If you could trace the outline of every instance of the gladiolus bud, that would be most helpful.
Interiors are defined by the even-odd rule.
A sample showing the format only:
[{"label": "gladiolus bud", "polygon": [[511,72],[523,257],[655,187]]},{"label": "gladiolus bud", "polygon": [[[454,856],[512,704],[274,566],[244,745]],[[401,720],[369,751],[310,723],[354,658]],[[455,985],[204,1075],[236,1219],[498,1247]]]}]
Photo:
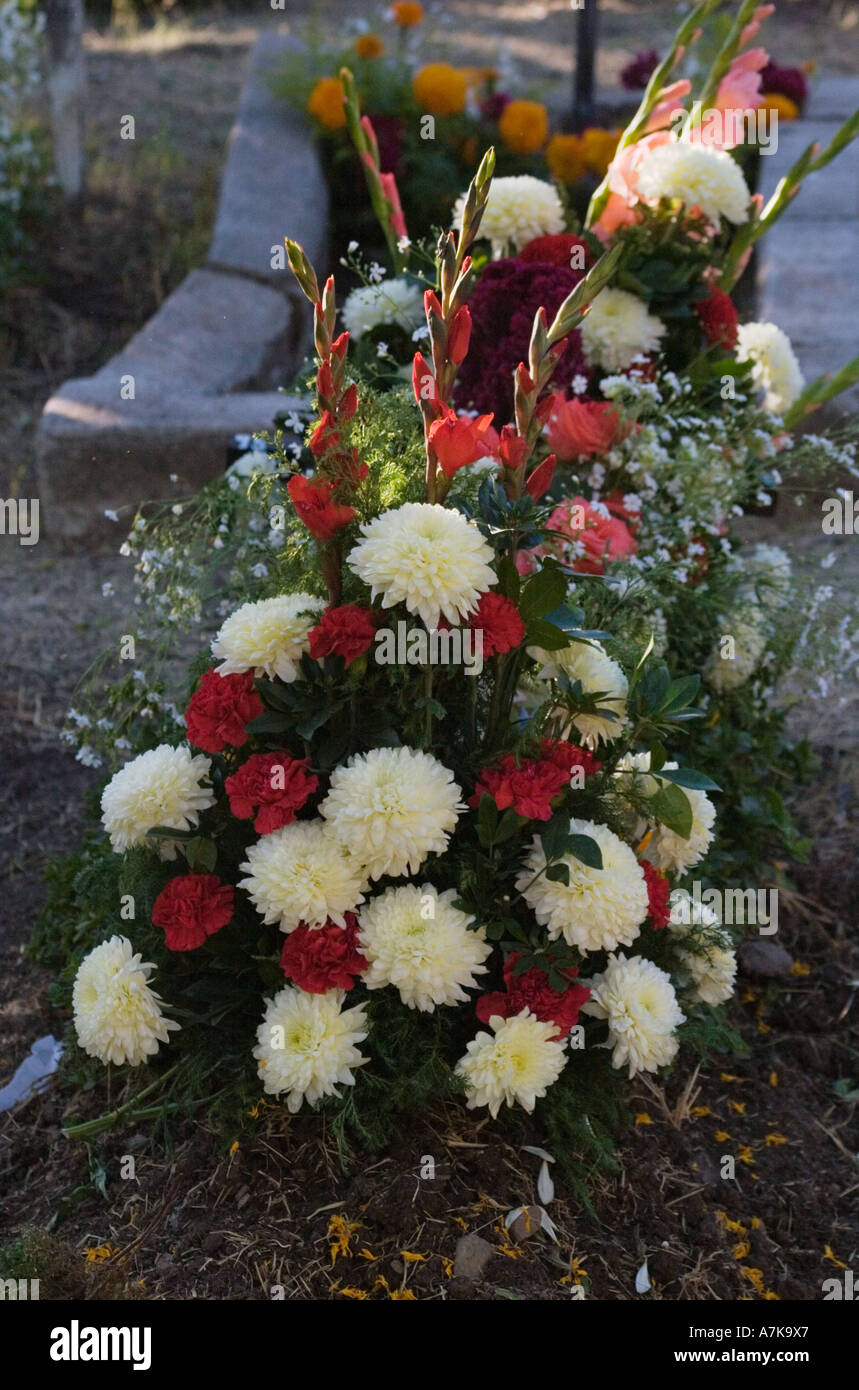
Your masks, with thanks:
[{"label": "gladiolus bud", "polygon": [[449,360],[458,367],[464,360],[468,352],[472,325],[471,313],[466,305],[459,309],[454,317],[449,330],[448,351]]}]

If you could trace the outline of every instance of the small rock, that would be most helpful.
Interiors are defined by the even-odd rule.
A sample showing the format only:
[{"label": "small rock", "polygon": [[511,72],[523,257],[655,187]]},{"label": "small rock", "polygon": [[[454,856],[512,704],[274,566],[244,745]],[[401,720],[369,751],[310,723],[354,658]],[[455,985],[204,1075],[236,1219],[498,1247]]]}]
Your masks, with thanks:
[{"label": "small rock", "polygon": [[761,978],[779,978],[788,975],[793,964],[793,958],[789,952],[772,941],[764,940],[752,940],[742,944],[739,949],[739,960],[745,974]]},{"label": "small rock", "polygon": [[219,1251],[223,1246],[225,1242],[225,1237],[222,1232],[212,1231],[206,1235],[201,1244],[201,1248],[203,1252],[209,1255],[213,1255]]},{"label": "small rock", "polygon": [[459,1238],[456,1246],[454,1264],[454,1278],[474,1281],[481,1278],[493,1254],[493,1247],[485,1240],[473,1232]]},{"label": "small rock", "polygon": [[524,1208],[511,1224],[508,1229],[511,1239],[517,1243],[521,1243],[537,1234],[541,1230],[543,1213],[543,1208],[539,1206],[533,1206]]}]

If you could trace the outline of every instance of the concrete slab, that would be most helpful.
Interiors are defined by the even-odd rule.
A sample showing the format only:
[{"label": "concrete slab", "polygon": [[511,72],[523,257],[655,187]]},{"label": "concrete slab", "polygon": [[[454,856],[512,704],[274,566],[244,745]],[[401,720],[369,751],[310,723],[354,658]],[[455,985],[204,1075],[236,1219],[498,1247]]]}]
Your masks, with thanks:
[{"label": "concrete slab", "polygon": [[328,195],[312,138],[271,94],[268,77],[284,44],[267,38],[258,42],[230,141],[208,266],[191,272],[142,330],[93,377],[66,382],[45,405],[37,436],[37,474],[45,529],[56,534],[82,539],[105,528],[104,511],[166,494],[171,472],[195,489],[224,469],[230,436],[269,428],[275,413],[291,403],[276,389],[291,379],[309,344],[310,313],[287,268],[272,267],[272,247],[281,247],[286,234],[300,240],[322,274],[327,268]]}]

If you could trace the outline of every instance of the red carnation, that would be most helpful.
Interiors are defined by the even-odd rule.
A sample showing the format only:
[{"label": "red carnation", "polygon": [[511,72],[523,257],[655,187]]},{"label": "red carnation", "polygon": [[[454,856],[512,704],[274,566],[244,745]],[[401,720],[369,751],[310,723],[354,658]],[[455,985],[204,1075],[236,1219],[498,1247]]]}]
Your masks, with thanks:
[{"label": "red carnation", "polygon": [[670,907],[669,903],[670,887],[667,877],[646,860],[640,859],[638,861],[644,873],[648,896],[648,915],[654,928],[659,929],[666,927],[670,919]]},{"label": "red carnation", "polygon": [[353,977],[365,971],[368,963],[358,948],[358,920],[353,912],[345,912],[345,929],[330,922],[319,928],[310,928],[303,923],[287,936],[281,958],[281,965],[286,975],[302,990],[312,993],[324,993],[333,989],[351,990],[355,981]]},{"label": "red carnation", "polygon": [[225,746],[242,747],[247,741],[246,725],[265,711],[255,687],[252,672],[221,675],[214,669],[203,674],[198,689],[191,698],[186,711],[186,724],[189,741],[195,747],[214,754],[222,751]]},{"label": "red carnation", "polygon": [[551,818],[553,809],[550,801],[568,785],[569,778],[564,769],[552,762],[523,758],[518,763],[513,755],[506,755],[495,768],[486,768],[482,770],[474,792],[469,799],[469,805],[477,809],[483,795],[488,793],[494,800],[499,810],[504,810],[512,806],[516,813],[530,819],[546,821]]},{"label": "red carnation", "polygon": [[552,740],[543,738],[541,742],[541,755],[543,760],[552,762],[563,771],[568,783],[575,768],[581,768],[585,778],[590,777],[600,770],[602,763],[595,758],[592,753],[566,740]]},{"label": "red carnation", "polygon": [[310,765],[310,758],[296,759],[289,752],[280,751],[252,755],[225,783],[232,814],[239,819],[249,819],[255,816],[254,829],[261,834],[267,834],[291,823],[301,808],[318,787],[318,778],[307,771]]},{"label": "red carnation", "polygon": [[152,911],[152,922],[165,930],[167,948],[174,951],[196,950],[211,935],[229,923],[234,911],[234,889],[232,885],[225,884],[214,874],[191,874],[173,877],[156,899]]},{"label": "red carnation", "polygon": [[[584,241],[574,234],[563,233],[539,236],[526,243],[518,252],[518,259],[527,263],[540,262],[562,267],[581,270],[589,268],[593,258]],[[584,266],[572,266],[572,252],[580,248],[584,253]]]},{"label": "red carnation", "polygon": [[729,295],[717,287],[711,287],[706,298],[696,301],[693,306],[701,324],[701,328],[708,343],[729,350],[735,347],[738,334],[738,318],[737,311]]},{"label": "red carnation", "polygon": [[334,503],[331,496],[336,484],[328,480],[312,481],[296,473],[290,480],[287,489],[298,516],[317,541],[324,542],[329,541],[337,531],[354,519],[355,513],[353,508]]},{"label": "red carnation", "polygon": [[[488,1026],[491,1016],[498,1015],[504,1018],[514,1017],[527,1007],[541,1022],[554,1022],[558,1027],[557,1039],[565,1037],[577,1022],[579,1011],[590,995],[589,987],[571,984],[562,993],[552,988],[544,971],[536,967],[516,976],[513,971],[521,955],[514,952],[507,957],[504,967],[505,993],[498,992],[481,996],[476,1003],[477,1018]],[[577,968],[571,968],[562,972],[570,981],[578,976]]]},{"label": "red carnation", "polygon": [[525,625],[514,603],[503,595],[487,592],[481,595],[476,610],[468,617],[468,627],[482,631],[483,654],[484,658],[500,653],[505,653],[519,646],[525,635]]},{"label": "red carnation", "polygon": [[349,604],[325,609],[318,624],[309,632],[309,653],[312,659],[320,660],[329,655],[341,655],[347,666],[369,649],[374,640],[376,629],[371,610],[360,606]]}]

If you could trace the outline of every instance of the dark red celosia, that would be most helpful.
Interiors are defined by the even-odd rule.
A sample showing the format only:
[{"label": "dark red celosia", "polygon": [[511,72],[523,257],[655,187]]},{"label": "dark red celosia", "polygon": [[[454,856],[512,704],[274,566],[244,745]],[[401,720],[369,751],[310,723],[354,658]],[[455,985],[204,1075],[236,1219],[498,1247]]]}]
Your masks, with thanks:
[{"label": "dark red celosia", "polygon": [[309,654],[313,660],[321,660],[330,655],[342,655],[347,666],[369,649],[374,640],[376,629],[371,610],[357,605],[342,605],[325,609],[318,624],[308,632]]},{"label": "dark red celosia", "polygon": [[736,345],[738,333],[738,318],[737,311],[729,295],[715,286],[710,288],[707,298],[696,301],[693,306],[701,325],[702,331],[708,343],[730,350]]},{"label": "dark red celosia", "polygon": [[221,675],[214,669],[203,674],[198,689],[191,698],[185,714],[188,739],[193,746],[209,753],[220,753],[225,746],[242,747],[247,741],[246,725],[265,711],[255,686],[252,672]]},{"label": "dark red celosia", "polygon": [[[540,1021],[556,1023],[558,1030],[556,1038],[564,1038],[577,1023],[579,1011],[590,995],[590,988],[572,983],[562,993],[552,988],[544,971],[536,967],[516,977],[513,970],[521,955],[514,952],[507,957],[504,967],[505,992],[486,994],[478,998],[476,1005],[477,1018],[486,1025],[492,1016],[499,1015],[504,1018],[514,1017],[527,1007]],[[571,968],[561,973],[571,981],[579,975],[577,969]]]},{"label": "dark red celosia", "polygon": [[345,928],[329,921],[323,927],[311,928],[303,923],[287,936],[281,958],[281,966],[286,976],[305,992],[324,993],[333,989],[350,990],[354,984],[354,977],[366,970],[368,962],[358,948],[358,921],[356,915],[348,911],[345,915]]},{"label": "dark red celosia", "polygon": [[585,268],[589,267],[593,258],[585,242],[575,234],[562,233],[541,236],[533,239],[524,245],[518,252],[518,259],[527,263],[539,262],[572,269],[573,253],[580,251],[584,253],[583,257],[576,255],[575,260],[583,259]]},{"label": "dark red celosia", "polygon": [[296,759],[287,751],[253,754],[225,783],[232,814],[239,819],[254,819],[254,829],[261,834],[270,833],[294,821],[296,814],[318,787],[318,778],[308,771],[310,758]]},{"label": "dark red celosia", "polygon": [[[498,428],[513,419],[513,376],[519,364],[528,360],[528,351],[535,314],[543,306],[550,322],[563,301],[581,279],[584,272],[539,262],[529,264],[516,257],[494,261],[484,271],[469,300],[472,328],[469,354],[460,368],[454,391],[454,403],[458,409],[475,409],[481,413],[493,413]],[[583,356],[580,335],[574,330],[559,358],[554,378],[559,386],[567,387],[575,375],[590,376]]]},{"label": "dark red celosia", "polygon": [[646,87],[652,73],[658,65],[660,60],[659,53],[655,50],[637,52],[631,61],[621,71],[620,76],[621,84],[628,90],[642,89]]},{"label": "dark red celosia", "polygon": [[234,887],[223,883],[215,874],[192,874],[173,877],[156,899],[152,911],[153,924],[165,929],[165,943],[168,949],[175,951],[193,950],[202,945],[207,938],[230,922],[234,908]]},{"label": "dark red celosia", "polygon": [[571,780],[574,769],[581,768],[585,778],[592,776],[600,770],[602,763],[595,758],[591,752],[565,740],[552,740],[543,738],[541,742],[541,756],[543,760],[552,762],[564,771],[567,783]]},{"label": "dark red celosia", "polygon": [[808,84],[803,70],[796,67],[785,67],[769,62],[760,71],[760,89],[763,94],[777,93],[786,97],[802,109],[808,95]]},{"label": "dark red celosia", "polygon": [[659,929],[665,928],[668,924],[670,919],[670,885],[667,877],[646,860],[640,859],[638,861],[643,871],[648,894],[648,915],[654,928]]}]

